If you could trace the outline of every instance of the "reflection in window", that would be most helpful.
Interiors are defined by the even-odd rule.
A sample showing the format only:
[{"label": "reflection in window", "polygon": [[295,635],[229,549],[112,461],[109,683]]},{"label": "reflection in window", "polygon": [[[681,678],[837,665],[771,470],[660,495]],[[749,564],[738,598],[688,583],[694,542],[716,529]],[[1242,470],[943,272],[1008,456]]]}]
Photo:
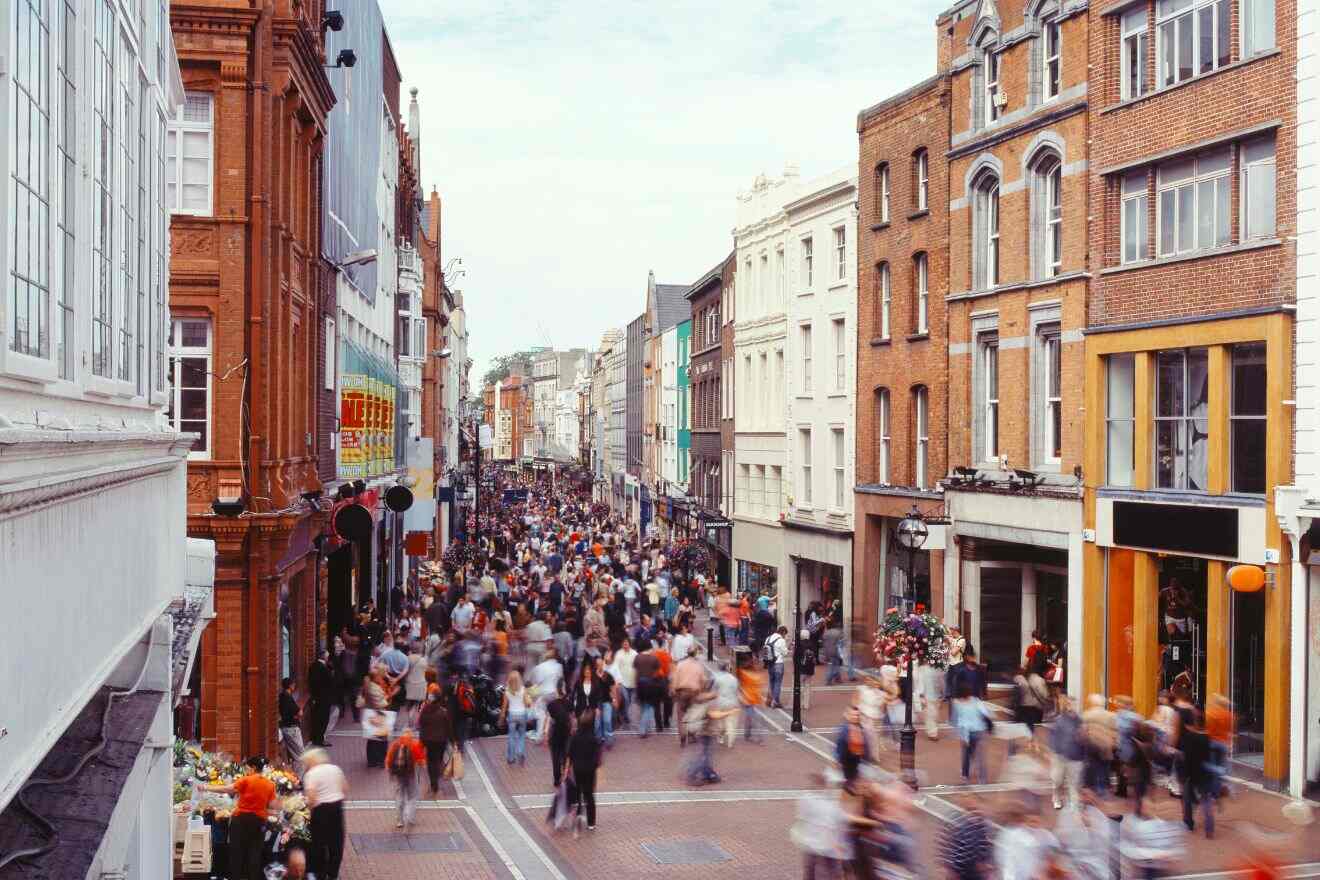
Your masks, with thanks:
[{"label": "reflection in window", "polygon": [[1133,354],[1109,355],[1106,364],[1106,485],[1128,487],[1133,486],[1134,456],[1134,400],[1135,358]]},{"label": "reflection in window", "polygon": [[1232,353],[1231,441],[1230,464],[1233,492],[1264,494],[1266,487],[1265,471],[1266,449],[1266,348],[1263,342],[1234,345]]},{"label": "reflection in window", "polygon": [[1207,348],[1158,352],[1156,362],[1155,458],[1156,487],[1207,491],[1208,449],[1208,398],[1209,384]]}]

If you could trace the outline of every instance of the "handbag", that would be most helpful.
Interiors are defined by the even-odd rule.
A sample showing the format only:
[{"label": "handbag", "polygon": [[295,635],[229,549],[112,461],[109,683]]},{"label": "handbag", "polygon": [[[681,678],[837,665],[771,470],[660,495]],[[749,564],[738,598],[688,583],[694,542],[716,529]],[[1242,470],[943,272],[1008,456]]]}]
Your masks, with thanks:
[{"label": "handbag", "polygon": [[457,781],[463,779],[465,774],[463,760],[461,752],[457,748],[451,749],[449,758],[446,762],[442,774],[443,778]]}]

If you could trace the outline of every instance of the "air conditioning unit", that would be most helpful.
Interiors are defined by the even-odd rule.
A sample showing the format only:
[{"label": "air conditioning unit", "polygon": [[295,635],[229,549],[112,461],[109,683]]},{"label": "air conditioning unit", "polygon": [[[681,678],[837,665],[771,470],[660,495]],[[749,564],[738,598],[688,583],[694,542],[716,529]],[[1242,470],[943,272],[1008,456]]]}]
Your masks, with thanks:
[{"label": "air conditioning unit", "polygon": [[1006,93],[1002,91],[998,91],[995,95],[994,100],[995,105],[999,108],[1005,108],[1008,102]]}]

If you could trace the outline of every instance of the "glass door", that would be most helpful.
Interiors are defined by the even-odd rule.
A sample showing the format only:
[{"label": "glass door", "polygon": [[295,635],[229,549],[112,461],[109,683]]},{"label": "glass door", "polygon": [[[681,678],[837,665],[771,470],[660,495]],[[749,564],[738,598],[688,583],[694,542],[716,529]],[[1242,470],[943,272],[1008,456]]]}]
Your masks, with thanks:
[{"label": "glass door", "polygon": [[1232,636],[1230,695],[1236,719],[1236,728],[1233,744],[1234,758],[1263,767],[1264,695],[1264,644],[1265,594],[1263,590],[1252,593],[1231,592]]},{"label": "glass door", "polygon": [[1160,689],[1186,691],[1195,703],[1203,703],[1205,696],[1206,662],[1205,644],[1207,563],[1203,559],[1169,556],[1159,560],[1159,638],[1161,653]]}]

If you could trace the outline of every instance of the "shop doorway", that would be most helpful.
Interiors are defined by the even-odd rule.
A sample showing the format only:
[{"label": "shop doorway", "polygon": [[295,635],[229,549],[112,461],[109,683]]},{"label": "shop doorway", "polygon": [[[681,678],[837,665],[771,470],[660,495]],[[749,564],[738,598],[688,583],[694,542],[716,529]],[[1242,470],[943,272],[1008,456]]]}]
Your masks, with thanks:
[{"label": "shop doorway", "polygon": [[1233,745],[1233,758],[1263,771],[1265,667],[1264,660],[1265,594],[1262,590],[1252,593],[1230,592],[1232,615],[1231,693],[1227,695],[1233,703],[1237,724]]},{"label": "shop doorway", "polygon": [[980,572],[980,608],[981,612],[980,631],[981,644],[979,648],[981,662],[986,665],[989,679],[995,682],[1011,682],[1022,662],[1022,610],[1022,570],[1018,567],[996,567],[982,566]]},{"label": "shop doorway", "polygon": [[1160,558],[1158,572],[1159,598],[1159,640],[1161,655],[1160,689],[1188,691],[1194,703],[1204,704],[1206,677],[1206,647],[1205,643],[1207,562],[1202,559],[1169,556]]}]

